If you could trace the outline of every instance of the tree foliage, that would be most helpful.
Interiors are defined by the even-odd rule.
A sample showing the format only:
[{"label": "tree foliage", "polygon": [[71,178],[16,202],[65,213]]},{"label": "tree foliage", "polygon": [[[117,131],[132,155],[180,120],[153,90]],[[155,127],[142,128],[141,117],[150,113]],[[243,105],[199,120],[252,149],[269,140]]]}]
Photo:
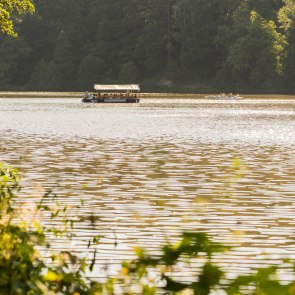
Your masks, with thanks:
[{"label": "tree foliage", "polygon": [[26,12],[34,12],[34,6],[31,0],[1,0],[0,3],[0,29],[2,32],[12,36],[17,36],[17,35],[14,30],[13,20],[17,20],[17,16],[25,13]]},{"label": "tree foliage", "polygon": [[[1,89],[19,90],[82,90],[91,86],[95,83],[139,82],[147,90],[160,90],[171,86],[177,89],[200,91],[207,91],[288,92],[295,91],[294,78],[295,0],[154,0],[75,0],[71,1],[61,0],[35,0],[36,13],[32,15],[28,14],[23,17],[22,22],[15,22],[15,30],[23,38],[25,54],[18,50],[14,59],[7,60],[1,55],[6,69],[21,68],[22,73],[11,70],[9,79],[0,80]],[[0,46],[4,51],[12,46],[4,37],[0,41]],[[25,55],[30,61],[24,68],[21,64]],[[25,5],[28,1],[20,1],[28,11],[33,11],[31,6]]]}]

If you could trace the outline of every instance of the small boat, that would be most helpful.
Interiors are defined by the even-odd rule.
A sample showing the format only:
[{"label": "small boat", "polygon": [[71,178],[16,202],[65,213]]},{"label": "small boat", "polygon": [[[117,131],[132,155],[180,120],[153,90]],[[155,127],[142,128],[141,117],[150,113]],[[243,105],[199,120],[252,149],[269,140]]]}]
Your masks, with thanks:
[{"label": "small boat", "polygon": [[95,93],[89,93],[86,91],[82,100],[82,102],[87,103],[139,103],[140,100],[135,92],[139,92],[140,88],[138,84],[116,85],[107,85],[98,84],[94,85]]},{"label": "small boat", "polygon": [[222,100],[240,100],[244,98],[238,94],[237,95],[233,95],[232,93],[227,94],[223,93],[219,94],[213,95],[209,95],[204,97],[205,99]]}]

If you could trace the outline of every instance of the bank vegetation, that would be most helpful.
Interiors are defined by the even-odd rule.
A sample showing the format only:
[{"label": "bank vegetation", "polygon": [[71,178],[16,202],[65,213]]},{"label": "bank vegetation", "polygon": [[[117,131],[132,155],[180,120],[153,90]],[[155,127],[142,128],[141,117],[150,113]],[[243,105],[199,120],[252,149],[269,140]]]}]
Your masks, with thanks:
[{"label": "bank vegetation", "polygon": [[[0,295],[19,295],[64,294],[68,295],[135,294],[194,294],[199,295],[220,294],[237,295],[241,294],[270,295],[290,295],[295,294],[295,283],[294,279],[295,271],[294,261],[286,259],[281,265],[272,266],[258,270],[251,275],[247,274],[238,276],[234,279],[229,279],[226,273],[214,261],[215,255],[221,255],[230,248],[214,241],[204,233],[192,232],[183,233],[177,244],[165,243],[159,250],[157,255],[150,255],[146,249],[135,248],[135,259],[131,261],[122,261],[120,272],[116,275],[110,276],[102,265],[100,273],[105,270],[105,276],[103,280],[96,278],[94,273],[89,279],[89,274],[99,267],[96,257],[99,246],[100,236],[95,237],[88,242],[87,255],[79,256],[67,249],[58,252],[51,246],[50,241],[57,240],[71,240],[75,223],[66,217],[67,208],[57,204],[53,205],[55,196],[48,192],[33,206],[24,203],[20,207],[19,195],[21,191],[19,171],[0,163]],[[279,280],[279,272],[282,268],[289,273],[288,279]],[[57,217],[63,220],[62,224],[54,222]],[[183,276],[184,271],[189,271],[187,276]],[[42,222],[45,217],[47,222]]]}]

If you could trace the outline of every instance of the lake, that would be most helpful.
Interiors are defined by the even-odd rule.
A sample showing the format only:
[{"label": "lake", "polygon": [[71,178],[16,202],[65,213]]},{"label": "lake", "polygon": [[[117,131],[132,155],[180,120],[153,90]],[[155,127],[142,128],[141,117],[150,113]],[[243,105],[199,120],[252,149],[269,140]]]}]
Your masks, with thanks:
[{"label": "lake", "polygon": [[[123,259],[132,259],[134,245],[141,245],[155,252],[166,237],[175,241],[181,231],[197,231],[206,232],[215,240],[234,246],[227,254],[215,259],[223,268],[233,274],[248,272],[257,267],[279,262],[285,257],[295,257],[295,100],[263,99],[235,101],[213,101],[198,99],[142,99],[140,104],[130,105],[82,104],[79,99],[53,98],[1,99],[0,111],[0,160],[19,168],[23,175],[24,192],[21,199],[34,203],[41,194],[50,189],[57,194],[61,203],[73,206],[69,211],[70,217],[77,220],[75,231],[77,235],[70,247],[76,251],[86,253],[88,239],[97,235],[103,235],[97,256],[101,262],[116,265]],[[65,248],[69,246],[57,243],[56,247]]]}]

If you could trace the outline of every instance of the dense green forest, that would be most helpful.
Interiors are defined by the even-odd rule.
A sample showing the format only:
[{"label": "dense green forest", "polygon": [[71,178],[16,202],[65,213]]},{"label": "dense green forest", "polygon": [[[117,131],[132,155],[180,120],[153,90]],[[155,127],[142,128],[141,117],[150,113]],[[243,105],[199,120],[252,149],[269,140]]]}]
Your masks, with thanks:
[{"label": "dense green forest", "polygon": [[98,0],[35,0],[36,13],[23,16],[22,21],[17,21],[15,29],[20,37],[16,38],[0,34],[0,90],[36,90],[75,91],[92,89],[94,83],[140,83],[145,91],[176,91],[201,92],[219,91],[234,92],[272,92],[291,93],[295,92],[295,14],[295,0]]}]

